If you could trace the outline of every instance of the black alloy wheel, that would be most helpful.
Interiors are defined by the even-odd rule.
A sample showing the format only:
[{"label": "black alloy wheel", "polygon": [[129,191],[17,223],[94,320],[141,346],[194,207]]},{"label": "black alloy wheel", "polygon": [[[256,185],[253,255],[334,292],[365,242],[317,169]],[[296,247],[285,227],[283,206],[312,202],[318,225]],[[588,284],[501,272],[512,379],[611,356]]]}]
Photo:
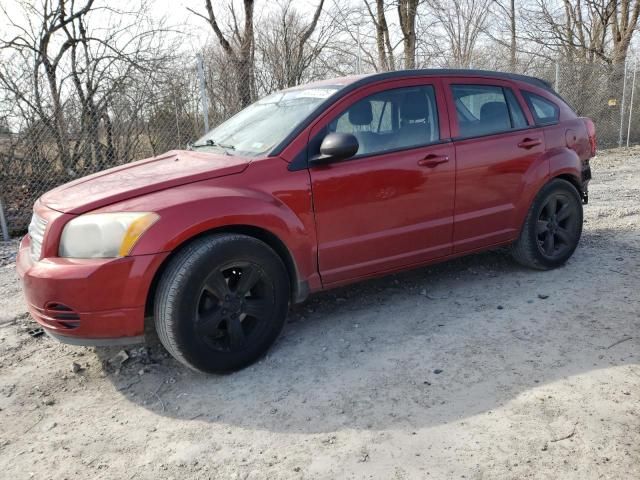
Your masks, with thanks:
[{"label": "black alloy wheel", "polygon": [[194,326],[196,331],[209,345],[213,349],[220,351],[241,351],[251,342],[253,337],[260,334],[273,314],[275,306],[272,286],[265,273],[259,265],[243,262],[219,267],[207,277],[203,284],[194,314]]},{"label": "black alloy wheel", "polygon": [[209,373],[233,371],[247,366],[264,354],[278,336],[285,322],[290,298],[290,278],[283,261],[275,251],[258,239],[242,234],[211,234],[188,243],[171,258],[158,283],[154,307],[156,331],[162,344],[177,360],[196,370]]},{"label": "black alloy wheel", "polygon": [[582,200],[577,188],[571,183],[564,179],[556,178],[547,183],[538,193],[530,206],[523,226],[518,238],[512,245],[512,255],[516,261],[527,267],[544,270],[558,267],[563,264],[571,257],[578,245],[582,233],[583,217]]},{"label": "black alloy wheel", "polygon": [[575,200],[564,192],[558,192],[549,196],[539,214],[537,222],[537,243],[540,250],[543,255],[551,260],[561,258],[570,250],[575,247],[576,236],[578,229],[578,209]]}]

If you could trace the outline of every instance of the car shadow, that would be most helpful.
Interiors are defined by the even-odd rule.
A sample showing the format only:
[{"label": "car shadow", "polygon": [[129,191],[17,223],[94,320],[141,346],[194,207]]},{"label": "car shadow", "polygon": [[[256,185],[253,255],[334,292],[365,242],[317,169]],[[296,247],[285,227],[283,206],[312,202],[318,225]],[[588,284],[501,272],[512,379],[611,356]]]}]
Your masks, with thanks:
[{"label": "car shadow", "polygon": [[[494,410],[532,388],[598,369],[638,363],[632,353],[638,349],[638,304],[640,253],[637,238],[622,235],[619,231],[586,229],[578,251],[563,268],[546,272],[532,271],[516,265],[503,248],[318,294],[293,308],[282,336],[260,362],[234,374],[209,376],[190,371],[173,360],[157,345],[124,363],[118,373],[109,370],[107,377],[127,400],[163,416],[267,431],[313,433],[350,429],[418,428],[440,424]],[[105,368],[117,349],[95,349]],[[628,334],[634,338],[612,345]]]}]

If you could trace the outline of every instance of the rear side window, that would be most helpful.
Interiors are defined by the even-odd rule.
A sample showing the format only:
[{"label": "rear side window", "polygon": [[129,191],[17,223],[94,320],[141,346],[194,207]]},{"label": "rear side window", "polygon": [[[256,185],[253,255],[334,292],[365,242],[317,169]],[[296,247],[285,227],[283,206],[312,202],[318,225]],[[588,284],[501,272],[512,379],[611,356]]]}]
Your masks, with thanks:
[{"label": "rear side window", "polygon": [[359,144],[357,155],[371,155],[388,151],[405,149],[429,144],[439,141],[439,128],[435,92],[431,85],[391,89],[376,93],[359,101],[350,107],[330,123],[328,127],[329,131],[354,134]]},{"label": "rear side window", "polygon": [[527,91],[522,91],[522,93],[529,106],[537,125],[542,125],[556,123],[559,121],[559,107],[549,100],[543,97]]},{"label": "rear side window", "polygon": [[510,89],[498,86],[482,85],[463,85],[451,85],[455,105],[459,129],[459,137],[469,137],[493,134],[526,127],[527,123],[525,116],[513,93]]}]

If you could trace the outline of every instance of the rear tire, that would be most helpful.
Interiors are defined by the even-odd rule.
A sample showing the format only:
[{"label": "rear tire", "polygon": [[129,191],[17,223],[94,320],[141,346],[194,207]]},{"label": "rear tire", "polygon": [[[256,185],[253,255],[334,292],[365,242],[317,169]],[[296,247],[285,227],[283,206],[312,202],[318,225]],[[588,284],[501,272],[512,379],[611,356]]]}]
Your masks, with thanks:
[{"label": "rear tire", "polygon": [[512,245],[512,255],[517,262],[528,267],[541,270],[552,269],[562,265],[571,257],[578,245],[581,235],[583,223],[583,212],[580,194],[570,182],[562,179],[554,179],[545,185],[536,196],[529,210],[523,227],[519,237]]},{"label": "rear tire", "polygon": [[158,284],[154,307],[156,330],[161,342],[171,355],[190,368],[207,373],[234,371],[251,364],[266,352],[282,330],[287,314],[290,292],[288,273],[280,257],[267,245],[252,237],[236,234],[215,234],[195,240],[178,252],[170,261]]}]

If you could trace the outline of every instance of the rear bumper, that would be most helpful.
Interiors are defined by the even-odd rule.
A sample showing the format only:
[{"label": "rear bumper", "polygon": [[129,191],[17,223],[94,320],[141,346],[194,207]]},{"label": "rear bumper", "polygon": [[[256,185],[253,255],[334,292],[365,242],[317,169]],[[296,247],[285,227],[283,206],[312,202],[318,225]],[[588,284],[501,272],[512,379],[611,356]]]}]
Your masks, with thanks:
[{"label": "rear bumper", "polygon": [[168,253],[110,259],[82,259],[46,258],[34,263],[29,254],[29,238],[25,237],[21,243],[17,259],[17,270],[21,280],[29,312],[47,333],[67,343],[91,345],[134,343],[141,341],[144,331],[144,319],[147,296],[155,274]]}]

